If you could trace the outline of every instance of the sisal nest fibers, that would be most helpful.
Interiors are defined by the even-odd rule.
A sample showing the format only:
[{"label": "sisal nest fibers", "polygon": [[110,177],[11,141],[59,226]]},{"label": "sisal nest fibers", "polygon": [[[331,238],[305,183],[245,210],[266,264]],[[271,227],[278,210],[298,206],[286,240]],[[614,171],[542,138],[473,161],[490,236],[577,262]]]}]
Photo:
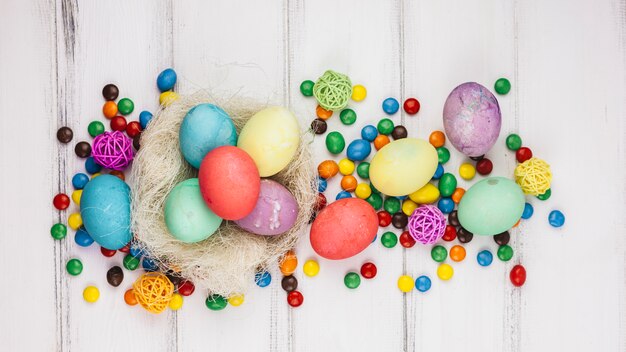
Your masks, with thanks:
[{"label": "sisal nest fibers", "polygon": [[167,195],[179,182],[197,176],[197,170],[187,163],[181,153],[179,145],[179,128],[187,112],[198,104],[211,103],[221,107],[229,114],[239,133],[245,123],[257,112],[267,106],[242,98],[217,99],[204,90],[190,96],[184,96],[157,112],[146,130],[142,132],[140,143],[141,147],[134,159],[131,176],[132,198],[132,229],[136,239],[155,260],[164,271],[173,272],[180,277],[190,280],[198,287],[226,297],[245,292],[247,287],[254,282],[254,273],[274,263],[287,251],[294,247],[300,234],[304,232],[312,215],[317,193],[314,188],[315,174],[309,147],[311,134],[303,134],[298,150],[289,165],[279,173],[271,177],[291,191],[299,206],[298,218],[291,230],[279,236],[261,236],[248,233],[229,221],[224,221],[218,230],[206,240],[191,244],[184,243],[171,236],[167,229],[164,218],[164,205]]}]

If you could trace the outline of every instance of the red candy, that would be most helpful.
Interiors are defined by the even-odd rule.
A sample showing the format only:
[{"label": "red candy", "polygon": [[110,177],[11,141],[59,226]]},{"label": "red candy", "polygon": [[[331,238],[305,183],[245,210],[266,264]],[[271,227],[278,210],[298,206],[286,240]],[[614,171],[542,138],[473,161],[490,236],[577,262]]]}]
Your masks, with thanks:
[{"label": "red candy", "polygon": [[532,152],[529,148],[525,147],[520,147],[516,152],[516,158],[519,163],[523,163],[524,161],[529,160],[533,156]]},{"label": "red candy", "polygon": [[302,304],[304,299],[302,294],[299,291],[295,290],[291,292],[290,292],[287,297],[288,304],[292,307],[298,307]]},{"label": "red candy", "polygon": [[315,205],[315,211],[319,211],[326,207],[327,203],[327,199],[323,193],[318,193]]},{"label": "red candy", "polygon": [[523,286],[526,280],[526,272],[525,268],[521,265],[515,265],[512,269],[510,273],[510,279],[513,285],[517,287]]},{"label": "red candy", "polygon": [[408,231],[405,231],[400,235],[399,240],[401,245],[405,248],[410,248],[414,246],[416,242],[410,235]]},{"label": "red candy", "polygon": [[64,210],[68,208],[70,204],[70,199],[66,194],[60,193],[55,196],[53,200],[53,204],[56,209],[60,210]]},{"label": "red candy", "polygon": [[490,159],[484,158],[483,158],[476,163],[476,171],[481,175],[487,175],[491,173],[493,169],[493,164]]},{"label": "red candy", "polygon": [[115,255],[116,251],[117,250],[112,250],[102,247],[101,248],[101,253],[106,257],[111,257]]},{"label": "red candy", "polygon": [[111,119],[110,126],[112,130],[117,131],[123,131],[126,129],[127,125],[126,119],[122,116],[115,116],[115,117]]},{"label": "red candy", "polygon": [[132,138],[141,133],[141,126],[139,122],[137,121],[130,121],[126,127],[126,132],[129,137]]},{"label": "red candy", "polygon": [[178,293],[182,295],[183,296],[190,296],[195,290],[195,286],[191,281],[185,280],[178,287]]},{"label": "red candy", "polygon": [[128,244],[118,250],[121,252],[124,253],[129,253],[130,251],[130,241]]},{"label": "red candy", "polygon": [[379,211],[377,214],[380,228],[381,227],[386,227],[390,225],[392,218],[390,214],[388,212],[384,211]]},{"label": "red candy", "polygon": [[406,99],[403,105],[404,109],[407,114],[413,115],[417,113],[420,109],[420,104],[418,100],[414,98],[409,98],[407,99]]},{"label": "red candy", "polygon": [[365,278],[367,279],[371,279],[375,277],[377,273],[377,268],[374,263],[369,262],[365,262],[362,266],[360,270],[361,275]]},{"label": "red candy", "polygon": [[451,225],[447,225],[445,229],[444,235],[442,237],[443,240],[448,242],[453,241],[456,237],[456,229],[455,227]]}]

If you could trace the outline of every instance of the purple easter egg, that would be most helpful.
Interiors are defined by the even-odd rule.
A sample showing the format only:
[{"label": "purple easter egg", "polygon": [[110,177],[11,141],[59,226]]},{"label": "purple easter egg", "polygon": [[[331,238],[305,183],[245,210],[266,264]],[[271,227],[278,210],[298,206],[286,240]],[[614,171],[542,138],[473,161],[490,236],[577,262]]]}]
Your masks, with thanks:
[{"label": "purple easter egg", "polygon": [[299,209],[297,202],[289,190],[279,183],[268,179],[262,179],[261,182],[259,196],[255,207],[250,214],[241,219],[234,222],[243,229],[254,234],[271,236],[281,234],[286,232],[292,228],[296,220]]},{"label": "purple easter egg", "polygon": [[495,143],[499,135],[501,127],[501,114],[498,102],[494,95],[485,87],[475,82],[467,82],[458,86],[449,94],[444,105],[443,114],[444,127],[447,138],[457,150],[470,157],[476,157],[486,154]]}]

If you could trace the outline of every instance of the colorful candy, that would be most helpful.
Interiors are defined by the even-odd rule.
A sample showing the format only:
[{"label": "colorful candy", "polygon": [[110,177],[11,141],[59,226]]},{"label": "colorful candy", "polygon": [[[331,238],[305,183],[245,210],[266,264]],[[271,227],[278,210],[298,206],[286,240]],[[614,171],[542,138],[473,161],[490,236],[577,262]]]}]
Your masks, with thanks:
[{"label": "colorful candy", "polygon": [[325,160],[318,165],[318,173],[321,177],[325,179],[329,179],[336,175],[339,171],[339,167],[337,163],[333,160]]},{"label": "colorful candy", "polygon": [[413,238],[408,231],[404,231],[399,237],[399,241],[401,245],[405,248],[412,248],[415,244],[417,242]]},{"label": "colorful candy", "polygon": [[401,292],[405,293],[409,292],[413,289],[415,284],[411,276],[405,275],[403,275],[398,278],[397,282],[397,286],[400,290]]},{"label": "colorful candy", "polygon": [[94,157],[88,157],[85,161],[85,168],[88,173],[94,175],[92,174],[100,173],[102,169],[102,165],[98,164],[95,160]]},{"label": "colorful candy", "polygon": [[61,193],[56,195],[53,199],[53,204],[56,209],[60,210],[64,210],[68,208],[70,204],[70,198],[65,194]]},{"label": "colorful candy", "polygon": [[454,208],[455,204],[455,203],[451,198],[447,197],[443,197],[438,201],[437,206],[441,211],[444,214],[448,214],[452,212]]},{"label": "colorful candy", "polygon": [[318,275],[320,268],[319,263],[314,260],[310,259],[305,262],[303,266],[303,270],[304,274],[310,277],[314,277],[314,276]]},{"label": "colorful candy", "polygon": [[184,300],[182,295],[178,294],[179,293],[174,293],[171,298],[169,303],[168,306],[171,310],[176,311],[182,308]]},{"label": "colorful candy", "polygon": [[309,97],[313,96],[313,92],[314,82],[310,80],[304,80],[300,85],[300,91],[303,95],[304,96]]},{"label": "colorful candy", "polygon": [[378,221],[378,225],[381,227],[386,227],[390,225],[391,221],[391,214],[385,211],[380,211],[377,213]]},{"label": "colorful candy", "polygon": [[354,101],[359,102],[365,99],[367,95],[367,91],[365,87],[361,85],[354,85],[352,90],[352,94],[351,97]]},{"label": "colorful candy", "polygon": [[565,217],[561,211],[557,210],[552,210],[554,211],[551,211],[548,217],[549,222],[551,226],[556,227],[562,227],[565,221]]},{"label": "colorful candy", "polygon": [[66,269],[69,274],[73,276],[77,276],[81,273],[83,269],[83,265],[81,261],[77,259],[73,258],[75,259],[70,259],[66,264]]},{"label": "colorful candy", "polygon": [[516,151],[521,148],[522,144],[522,140],[520,136],[516,134],[511,134],[507,136],[506,141],[506,145],[509,150]]},{"label": "colorful candy", "polygon": [[175,71],[171,68],[167,68],[160,73],[157,77],[156,83],[159,90],[163,92],[173,89],[174,86],[177,80],[177,75]]},{"label": "colorful candy", "polygon": [[545,193],[537,196],[538,199],[544,201],[550,198],[551,194],[551,189],[548,189]]},{"label": "colorful candy", "polygon": [[424,292],[428,291],[431,287],[431,281],[429,277],[427,276],[422,275],[415,280],[415,287],[418,291],[423,292]]},{"label": "colorful candy", "polygon": [[450,197],[453,193],[455,190],[457,185],[457,181],[454,175],[450,173],[444,173],[440,179],[439,182],[438,186],[440,193],[442,197]]},{"label": "colorful candy", "polygon": [[294,275],[290,275],[288,276],[284,276],[281,281],[281,287],[287,292],[291,292],[297,289],[298,285],[298,282]]},{"label": "colorful candy", "polygon": [[510,260],[513,256],[513,248],[508,245],[503,245],[498,248],[497,255],[500,260],[505,262]]},{"label": "colorful candy", "polygon": [[130,254],[128,254],[124,257],[123,262],[123,266],[128,270],[132,271],[137,269],[140,263],[140,260]]},{"label": "colorful candy", "polygon": [[459,176],[465,180],[469,180],[473,179],[476,173],[476,170],[473,165],[472,165],[468,163],[464,163],[460,165],[459,170]]},{"label": "colorful candy", "polygon": [[75,189],[83,189],[85,185],[89,182],[89,177],[83,173],[78,173],[73,176],[72,180],[72,184]]},{"label": "colorful candy", "polygon": [[485,158],[483,158],[477,162],[476,166],[476,170],[479,174],[484,176],[488,175],[492,172],[493,168],[493,164],[490,159]]},{"label": "colorful candy", "polygon": [[494,89],[497,93],[501,95],[505,95],[508,94],[511,88],[511,85],[508,79],[504,78],[499,78],[495,83],[494,85]]},{"label": "colorful candy", "polygon": [[452,278],[454,274],[454,269],[449,264],[443,263],[438,267],[437,272],[438,277],[442,280],[446,281]]},{"label": "colorful candy", "polygon": [[351,109],[345,109],[340,112],[340,118],[341,122],[345,125],[351,125],[355,123],[357,119],[357,115],[355,111]]},{"label": "colorful candy", "polygon": [[260,287],[267,287],[271,282],[271,274],[267,271],[260,271],[255,274],[255,283]]},{"label": "colorful candy", "polygon": [[500,246],[506,245],[509,243],[510,239],[510,235],[508,231],[505,231],[501,233],[493,236],[495,242]]},{"label": "colorful candy", "polygon": [[341,184],[342,189],[346,191],[347,192],[351,192],[355,190],[358,183],[357,179],[353,176],[351,175],[347,175],[342,177]]},{"label": "colorful candy", "polygon": [[290,306],[295,308],[301,306],[304,300],[303,296],[298,290],[290,292],[287,296],[287,301]]},{"label": "colorful candy", "polygon": [[403,138],[407,138],[408,134],[407,128],[401,125],[396,125],[398,126],[395,126],[391,133],[391,135],[394,140],[402,139]]},{"label": "colorful candy", "polygon": [[139,116],[139,120],[140,124],[142,130],[147,128],[148,124],[150,123],[153,118],[153,114],[148,111],[142,111]]},{"label": "colorful candy", "polygon": [[103,114],[106,118],[111,119],[118,113],[118,109],[117,104],[113,101],[107,101],[103,106],[102,110]]},{"label": "colorful candy", "polygon": [[358,161],[362,161],[370,155],[371,151],[371,144],[366,140],[362,139],[358,139],[351,142],[348,146],[347,151],[347,155],[350,160]]},{"label": "colorful candy", "polygon": [[368,184],[364,183],[359,183],[356,188],[355,190],[355,194],[358,198],[363,199],[367,199],[371,196],[372,192],[370,187]]},{"label": "colorful candy", "polygon": [[418,100],[414,98],[410,98],[406,99],[403,105],[403,107],[406,113],[410,115],[413,115],[418,113],[420,109],[420,104]]},{"label": "colorful candy", "polygon": [[389,97],[384,100],[382,104],[382,108],[385,113],[389,115],[395,114],[399,109],[399,103],[395,98]]},{"label": "colorful candy", "polygon": [[326,146],[329,152],[333,154],[338,154],[342,152],[344,150],[345,146],[345,141],[343,136],[340,132],[334,131],[329,133],[326,137]]},{"label": "colorful candy", "polygon": [[479,265],[485,267],[485,266],[489,266],[492,262],[493,261],[493,257],[492,253],[488,250],[482,250],[484,251],[480,251],[477,255],[477,261]]},{"label": "colorful candy", "polygon": [[390,143],[390,138],[383,134],[379,134],[374,140],[374,145],[377,150],[379,150],[385,146]]},{"label": "colorful candy", "polygon": [[363,127],[361,131],[361,138],[370,142],[373,142],[378,135],[378,131],[375,126],[369,125],[367,125]]},{"label": "colorful candy", "polygon": [[517,287],[521,287],[525,283],[527,275],[525,268],[521,265],[518,264],[513,267],[510,273],[510,279],[513,285]]},{"label": "colorful candy", "polygon": [[76,244],[82,247],[87,247],[91,245],[94,241],[84,229],[85,228],[80,228],[75,234],[75,235],[74,239]]},{"label": "colorful candy", "polygon": [[381,237],[381,242],[383,246],[387,248],[391,248],[395,247],[398,241],[398,239],[395,233],[391,232],[385,232]]},{"label": "colorful candy", "polygon": [[288,251],[283,257],[280,262],[279,265],[280,270],[282,274],[287,276],[292,275],[295,271],[297,267],[298,261],[296,256],[294,252],[292,251]]},{"label": "colorful candy", "polygon": [[128,98],[123,98],[119,100],[117,104],[118,112],[123,115],[128,115],[133,112],[134,108],[134,104],[133,101]]},{"label": "colorful candy", "polygon": [[99,292],[98,288],[94,286],[89,286],[84,289],[83,293],[83,297],[86,302],[91,303],[95,303],[99,298],[100,293]]},{"label": "colorful candy", "polygon": [[344,277],[344,284],[347,288],[351,289],[355,289],[360,285],[361,281],[359,274],[358,274],[354,272],[348,272]]},{"label": "colorful candy", "polygon": [[88,142],[82,141],[78,143],[75,146],[74,150],[76,155],[80,158],[86,158],[90,156],[92,151],[91,146]]},{"label": "colorful candy", "polygon": [[83,221],[80,213],[73,213],[69,215],[68,220],[68,226],[74,230],[78,230],[82,225],[83,227]]},{"label": "colorful candy", "polygon": [[456,262],[459,262],[464,260],[466,256],[466,251],[464,247],[459,245],[454,245],[450,250],[450,259]]},{"label": "colorful candy", "polygon": [[392,132],[394,127],[394,123],[389,119],[388,118],[384,118],[379,121],[377,125],[378,132],[383,135],[388,135]]},{"label": "colorful candy", "polygon": [[316,109],[316,116],[321,119],[323,120],[327,120],[328,119],[332,116],[333,112],[332,110],[327,110],[322,107],[318,105]]},{"label": "colorful candy", "polygon": [[213,311],[218,311],[222,310],[226,307],[228,303],[227,301],[223,296],[215,294],[211,294],[213,295],[209,295],[205,301],[205,306],[206,304],[207,308]]},{"label": "colorful candy", "polygon": [[104,125],[102,122],[98,121],[92,121],[88,126],[88,132],[90,136],[95,137],[103,133],[104,133],[105,129]]},{"label": "colorful candy", "polygon": [[448,254],[446,248],[440,245],[436,245],[438,246],[434,246],[431,250],[431,256],[434,261],[438,262],[442,262],[446,259]]},{"label": "colorful candy", "polygon": [[384,210],[391,214],[394,214],[400,211],[401,206],[400,201],[398,198],[394,197],[386,197],[384,201]]},{"label": "colorful candy", "polygon": [[353,161],[347,158],[341,159],[338,164],[339,172],[343,175],[352,175],[355,169],[355,165]]},{"label": "colorful candy", "polygon": [[117,99],[119,95],[119,90],[117,86],[113,84],[108,84],[103,87],[102,91],[102,95],[106,101],[113,101]]},{"label": "colorful candy", "polygon": [[124,298],[125,303],[130,306],[133,306],[138,304],[138,302],[136,298],[136,296],[133,289],[128,289],[130,290],[125,291]]}]

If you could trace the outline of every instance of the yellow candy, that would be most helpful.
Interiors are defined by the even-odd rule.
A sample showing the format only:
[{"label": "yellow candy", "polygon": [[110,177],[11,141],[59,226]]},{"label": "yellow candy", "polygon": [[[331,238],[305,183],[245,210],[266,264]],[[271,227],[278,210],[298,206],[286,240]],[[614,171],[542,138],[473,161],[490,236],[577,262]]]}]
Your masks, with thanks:
[{"label": "yellow candy", "polygon": [[320,268],[318,262],[314,260],[308,260],[304,263],[303,267],[303,271],[307,276],[312,277],[316,276],[319,272]]},{"label": "yellow candy", "polygon": [[228,298],[228,303],[233,306],[239,306],[243,304],[244,300],[244,295],[242,294],[238,294],[240,295],[235,295]]},{"label": "yellow candy", "polygon": [[82,195],[82,189],[78,189],[80,190],[74,190],[72,193],[71,197],[73,201],[76,205],[80,205],[80,199]]},{"label": "yellow candy", "polygon": [[418,190],[410,194],[409,195],[410,200],[418,204],[430,204],[436,201],[440,197],[440,192],[438,188],[434,185],[430,183],[428,183]]},{"label": "yellow candy", "polygon": [[437,274],[440,279],[446,281],[453,277],[454,272],[454,269],[448,264],[443,263],[439,266],[437,270]]},{"label": "yellow candy", "polygon": [[101,175],[100,173],[95,173],[93,174],[92,174],[91,178],[92,180],[97,177]]},{"label": "yellow candy", "polygon": [[473,179],[476,173],[476,169],[475,168],[472,164],[468,163],[464,163],[460,165],[459,169],[459,173],[460,177],[466,180],[470,180]]},{"label": "yellow candy", "polygon": [[161,93],[159,97],[159,101],[160,105],[167,106],[168,106],[175,101],[179,99],[179,95],[176,93],[172,91],[168,91]]},{"label": "yellow candy", "polygon": [[96,302],[99,298],[99,291],[97,287],[91,286],[89,286],[84,289],[83,293],[83,297],[86,302],[92,303]]},{"label": "yellow candy", "polygon": [[72,213],[68,218],[68,224],[73,230],[77,230],[83,225],[83,221],[80,213]]},{"label": "yellow candy", "polygon": [[354,162],[346,158],[343,159],[338,162],[339,170],[339,172],[343,175],[352,175],[355,169],[355,165]]},{"label": "yellow candy", "polygon": [[410,292],[414,287],[414,282],[412,278],[412,277],[405,275],[398,277],[397,285],[399,289],[403,292]]},{"label": "yellow candy", "polygon": [[410,216],[413,212],[418,206],[419,205],[410,199],[405,199],[403,203],[402,204],[402,210],[405,215]]},{"label": "yellow candy", "polygon": [[371,195],[372,191],[370,186],[366,183],[361,183],[359,184],[358,184],[355,190],[355,193],[358,198],[362,199],[366,199]]},{"label": "yellow candy", "polygon": [[367,95],[367,91],[365,87],[361,85],[357,85],[353,86],[352,96],[352,100],[359,102],[365,99]]},{"label": "yellow candy", "polygon": [[169,303],[169,308],[174,311],[178,310],[182,307],[183,303],[183,296],[178,293],[174,293]]}]

